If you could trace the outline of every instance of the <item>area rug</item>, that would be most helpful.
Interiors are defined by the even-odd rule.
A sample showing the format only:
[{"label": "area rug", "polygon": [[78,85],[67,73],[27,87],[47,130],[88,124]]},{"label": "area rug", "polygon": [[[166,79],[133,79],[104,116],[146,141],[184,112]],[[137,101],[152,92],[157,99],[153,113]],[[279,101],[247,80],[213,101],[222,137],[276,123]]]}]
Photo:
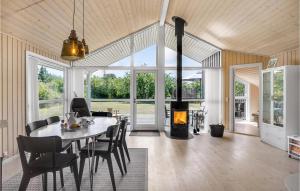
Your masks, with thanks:
[{"label": "area rug", "polygon": [[[115,160],[113,160],[113,165],[115,178],[116,188],[119,191],[147,191],[148,187],[148,148],[130,148],[129,150],[131,161],[127,163],[127,174],[122,176]],[[99,162],[98,172],[94,175],[94,183],[93,190],[109,191],[113,190],[109,173],[106,160],[103,162]],[[65,187],[61,189],[60,178],[58,171],[57,173],[57,190],[72,191],[76,190],[74,178],[73,174],[70,173],[70,168],[64,168],[64,179]],[[14,191],[18,189],[22,175],[21,171],[13,177],[3,183],[3,191]],[[42,178],[43,177],[39,176],[31,179],[27,189],[29,191],[38,191],[42,190]],[[88,159],[85,164],[84,172],[82,180],[81,189],[82,191],[90,190],[90,184],[88,170]],[[52,173],[48,173],[48,190],[53,190],[53,184]]]},{"label": "area rug", "polygon": [[130,136],[160,136],[160,132],[157,130],[132,130],[129,135]]}]

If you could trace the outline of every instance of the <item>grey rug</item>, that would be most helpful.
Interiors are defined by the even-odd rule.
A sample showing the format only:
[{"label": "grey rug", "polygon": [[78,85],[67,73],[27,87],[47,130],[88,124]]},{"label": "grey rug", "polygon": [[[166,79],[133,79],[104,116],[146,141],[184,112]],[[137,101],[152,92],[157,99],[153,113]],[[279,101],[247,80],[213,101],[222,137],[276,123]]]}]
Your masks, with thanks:
[{"label": "grey rug", "polygon": [[160,132],[157,130],[132,130],[129,135],[130,136],[160,136]]},{"label": "grey rug", "polygon": [[[128,191],[143,191],[148,189],[148,148],[132,148],[128,150],[132,161],[127,163],[127,174],[122,176],[115,160],[113,160],[114,173],[115,177],[116,186],[117,190]],[[106,160],[103,163],[101,159],[99,162],[98,172],[94,176],[94,183],[93,190],[109,191],[113,190],[109,173]],[[70,173],[70,168],[64,168],[64,181],[65,187],[61,189],[60,178],[58,171],[56,177],[57,181],[57,189],[67,191],[74,191],[76,190],[74,178],[73,174]],[[3,191],[16,191],[18,189],[22,175],[22,173],[19,173],[3,183]],[[29,191],[38,191],[42,190],[42,180],[41,176],[37,176],[39,177],[32,178],[27,189]],[[84,172],[82,180],[81,189],[82,191],[90,190],[90,184],[88,170],[88,159],[85,164]],[[48,190],[53,190],[52,180],[52,173],[48,173]]]}]

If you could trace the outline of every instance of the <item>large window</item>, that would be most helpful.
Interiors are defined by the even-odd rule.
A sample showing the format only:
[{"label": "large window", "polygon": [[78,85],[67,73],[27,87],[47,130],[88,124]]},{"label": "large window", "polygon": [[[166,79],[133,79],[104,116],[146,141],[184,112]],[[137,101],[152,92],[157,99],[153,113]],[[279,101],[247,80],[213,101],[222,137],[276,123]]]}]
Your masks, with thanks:
[{"label": "large window", "polygon": [[134,65],[136,67],[155,67],[156,65],[156,45],[152,45],[154,46],[151,46],[135,53],[134,55],[133,53]]},{"label": "large window", "polygon": [[58,116],[63,116],[64,110],[64,71],[62,70],[56,69],[46,66],[42,65],[38,65],[38,91],[39,107],[38,116],[39,114],[39,119],[44,119],[48,117],[57,115]]},{"label": "large window", "polygon": [[91,111],[108,111],[117,112],[124,115],[130,115],[130,70],[99,70],[95,72],[90,76],[90,85]]},{"label": "large window", "polygon": [[[177,55],[176,51],[172,50],[172,49],[165,47],[165,67],[176,67],[177,65]],[[202,65],[202,64],[190,58],[183,55],[182,56],[182,67],[201,67]]]}]

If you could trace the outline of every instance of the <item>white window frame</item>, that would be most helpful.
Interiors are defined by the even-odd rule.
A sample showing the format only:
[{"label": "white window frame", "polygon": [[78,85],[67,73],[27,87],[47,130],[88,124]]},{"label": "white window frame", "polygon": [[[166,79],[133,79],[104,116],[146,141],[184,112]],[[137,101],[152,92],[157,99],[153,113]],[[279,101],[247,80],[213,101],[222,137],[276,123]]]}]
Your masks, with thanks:
[{"label": "white window frame", "polygon": [[[57,103],[58,101],[63,103],[63,113],[67,113],[68,89],[68,71],[70,67],[69,65],[40,55],[29,51],[26,51],[26,123],[34,121],[39,120],[39,104],[42,103]],[[63,99],[45,100],[39,101],[38,88],[38,65],[39,65],[52,68],[58,70],[63,71],[64,79],[64,92]],[[42,62],[33,63],[30,59],[34,58],[38,60],[41,60]]]}]

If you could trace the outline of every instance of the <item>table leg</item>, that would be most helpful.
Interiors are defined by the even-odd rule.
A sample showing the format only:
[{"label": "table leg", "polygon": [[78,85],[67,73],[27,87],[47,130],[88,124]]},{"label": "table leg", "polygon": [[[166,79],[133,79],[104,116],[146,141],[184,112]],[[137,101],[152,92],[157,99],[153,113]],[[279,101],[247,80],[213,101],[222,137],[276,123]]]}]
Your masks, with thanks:
[{"label": "table leg", "polygon": [[91,181],[93,186],[93,179],[94,171],[95,167],[94,169],[95,153],[94,155],[95,151],[95,137],[93,137],[92,140],[92,157],[91,172]]},{"label": "table leg", "polygon": [[[93,190],[93,178],[94,170],[94,166],[95,154],[94,156],[95,148],[95,137],[92,137],[91,148],[92,146],[91,150],[92,148],[92,156],[90,156],[90,146],[88,141],[87,146],[88,152],[89,168],[90,184],[90,189]],[[92,157],[92,162],[90,161],[90,157]]]}]

